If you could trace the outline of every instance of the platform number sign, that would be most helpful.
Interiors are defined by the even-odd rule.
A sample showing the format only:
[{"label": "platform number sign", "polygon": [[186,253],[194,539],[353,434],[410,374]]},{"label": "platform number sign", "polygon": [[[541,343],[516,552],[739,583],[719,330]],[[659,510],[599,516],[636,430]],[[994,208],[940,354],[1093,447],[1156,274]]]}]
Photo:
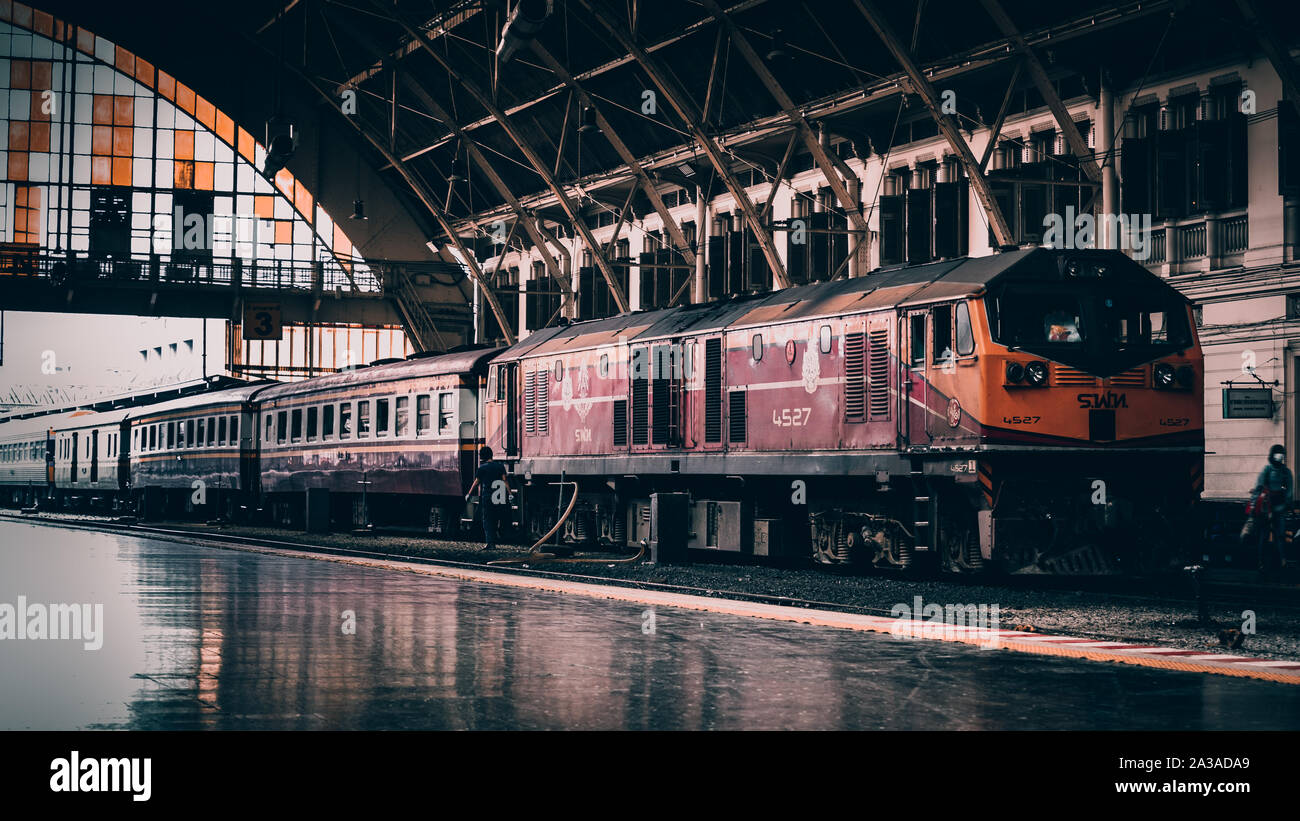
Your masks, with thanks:
[{"label": "platform number sign", "polygon": [[242,335],[244,339],[269,340],[278,340],[282,338],[281,306],[277,303],[249,303],[245,305]]}]

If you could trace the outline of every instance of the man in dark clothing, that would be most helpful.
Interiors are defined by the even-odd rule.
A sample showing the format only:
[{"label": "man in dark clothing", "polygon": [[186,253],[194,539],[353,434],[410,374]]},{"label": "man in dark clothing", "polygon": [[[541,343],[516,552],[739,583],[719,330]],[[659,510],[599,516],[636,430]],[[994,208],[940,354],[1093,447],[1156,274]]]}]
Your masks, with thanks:
[{"label": "man in dark clothing", "polygon": [[467,502],[473,495],[477,487],[479,494],[479,508],[486,541],[484,550],[490,550],[495,547],[499,517],[508,509],[510,486],[507,479],[507,472],[502,464],[493,460],[494,453],[490,447],[482,446],[479,453],[481,463],[476,472],[474,480],[466,496]]},{"label": "man in dark clothing", "polygon": [[[1268,497],[1265,506],[1269,516],[1268,527],[1259,527],[1259,561],[1261,569],[1267,569],[1271,566],[1285,567],[1286,520],[1293,496],[1293,476],[1286,464],[1284,447],[1278,443],[1270,449],[1268,463],[1260,473],[1252,493],[1252,499],[1262,491],[1267,491]],[[1266,546],[1271,532],[1273,539],[1273,547],[1270,552]]]}]

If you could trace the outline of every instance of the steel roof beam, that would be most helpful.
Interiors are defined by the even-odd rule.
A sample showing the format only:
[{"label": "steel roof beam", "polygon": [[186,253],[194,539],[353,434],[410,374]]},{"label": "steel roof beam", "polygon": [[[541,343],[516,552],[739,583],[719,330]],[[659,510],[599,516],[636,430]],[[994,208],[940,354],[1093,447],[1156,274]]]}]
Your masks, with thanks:
[{"label": "steel roof beam", "polygon": [[1080,165],[1091,181],[1100,182],[1101,174],[1095,159],[1056,90],[1040,60],[997,0],[981,0],[987,11],[1002,32],[1010,39],[1024,59],[1023,63],[1036,87],[1046,102],[1070,148],[1079,161]]},{"label": "steel roof beam", "polygon": [[1282,81],[1284,97],[1291,100],[1296,109],[1300,112],[1300,70],[1290,55],[1290,50],[1277,36],[1274,29],[1261,19],[1251,0],[1236,0],[1236,4],[1245,19],[1248,26],[1255,35],[1260,46]]},{"label": "steel roof beam", "polygon": [[537,39],[532,44],[534,51],[545,65],[549,68],[576,92],[582,105],[591,107],[594,111],[597,126],[630,171],[634,174],[673,241],[691,265],[695,265],[695,253],[687,241],[679,225],[671,216],[665,202],[646,172],[587,92]]},{"label": "steel roof beam", "polygon": [[[503,130],[551,190],[576,231],[582,235],[605,279],[619,311],[629,311],[628,299],[613,270],[577,209],[529,143],[519,133],[507,116],[477,84],[462,75],[420,34],[403,18],[397,9],[391,8],[399,23],[409,36],[418,37],[424,50],[463,88],[471,94],[500,124]],[[567,277],[561,276],[555,278],[561,285],[565,306],[569,307],[568,316],[573,316],[573,291]],[[385,7],[375,0],[375,6]],[[544,241],[538,245],[546,249]],[[471,140],[466,145],[474,145]]]},{"label": "steel roof beam", "polygon": [[906,73],[915,91],[922,99],[943,135],[965,166],[970,183],[987,215],[997,243],[1003,248],[1015,245],[1014,236],[992,193],[987,180],[969,146],[963,138],[953,117],[943,112],[935,89],[916,64],[889,24],[871,0],[853,0],[854,5],[876,31],[887,49]]},{"label": "steel roof beam", "polygon": [[760,247],[779,289],[789,288],[791,283],[770,234],[762,222],[753,203],[729,166],[720,147],[703,129],[697,108],[673,77],[664,70],[657,60],[636,43],[632,35],[622,24],[591,0],[577,0],[619,42],[623,49],[632,54],[670,105],[684,122],[688,130],[726,185]]}]

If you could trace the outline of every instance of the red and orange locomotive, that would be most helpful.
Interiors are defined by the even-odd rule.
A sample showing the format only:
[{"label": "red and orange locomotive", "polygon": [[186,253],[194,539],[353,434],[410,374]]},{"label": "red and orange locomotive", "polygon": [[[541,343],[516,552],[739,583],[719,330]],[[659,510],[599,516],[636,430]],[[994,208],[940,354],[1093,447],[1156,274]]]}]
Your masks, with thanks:
[{"label": "red and orange locomotive", "polygon": [[932,554],[946,571],[1105,572],[1165,560],[1184,544],[1191,507],[1200,494],[1203,451],[1203,366],[1190,303],[1174,289],[1119,252],[1034,249],[953,260],[715,303],[629,314],[540,331],[495,357],[489,369],[484,417],[485,440],[527,481],[524,520],[534,536],[555,524],[557,480],[577,481],[580,499],[561,533],[571,542],[635,543],[647,535],[650,493],[689,493],[689,547],[761,555],[813,555],[822,562],[907,567]]}]

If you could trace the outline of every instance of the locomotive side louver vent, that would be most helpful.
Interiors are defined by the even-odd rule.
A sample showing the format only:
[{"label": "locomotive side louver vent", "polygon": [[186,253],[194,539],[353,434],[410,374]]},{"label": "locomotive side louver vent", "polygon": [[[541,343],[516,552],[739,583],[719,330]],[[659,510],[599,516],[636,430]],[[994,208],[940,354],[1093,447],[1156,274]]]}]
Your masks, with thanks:
[{"label": "locomotive side louver vent", "polygon": [[537,371],[535,389],[535,409],[537,434],[548,434],[549,379],[550,372],[548,368]]},{"label": "locomotive side louver vent", "polygon": [[746,391],[732,391],[729,396],[729,440],[733,443],[745,443],[747,430],[746,405]]},{"label": "locomotive side louver vent", "polygon": [[615,400],[613,404],[613,443],[615,447],[625,447],[627,444],[627,400]]},{"label": "locomotive side louver vent", "polygon": [[721,338],[706,339],[705,349],[705,443],[719,443],[722,439],[721,421],[722,417],[722,388],[721,384],[722,342]]},{"label": "locomotive side louver vent", "polygon": [[869,357],[868,394],[870,420],[885,420],[889,418],[889,332],[887,327],[869,332]]},{"label": "locomotive side louver vent", "polygon": [[865,335],[859,331],[845,334],[845,419],[849,422],[863,422],[866,418],[866,385],[865,354]]},{"label": "locomotive side louver vent", "polygon": [[652,406],[653,410],[652,429],[652,444],[667,444],[669,439],[669,431],[671,388],[668,376],[671,364],[668,346],[661,346],[654,349],[654,378],[652,382]]},{"label": "locomotive side louver vent", "polygon": [[524,382],[524,429],[526,434],[533,434],[535,430],[535,372],[530,371],[525,373]]},{"label": "locomotive side louver vent", "polygon": [[632,383],[632,413],[633,445],[643,445],[648,443],[648,390],[649,382],[647,376],[634,376]]}]

